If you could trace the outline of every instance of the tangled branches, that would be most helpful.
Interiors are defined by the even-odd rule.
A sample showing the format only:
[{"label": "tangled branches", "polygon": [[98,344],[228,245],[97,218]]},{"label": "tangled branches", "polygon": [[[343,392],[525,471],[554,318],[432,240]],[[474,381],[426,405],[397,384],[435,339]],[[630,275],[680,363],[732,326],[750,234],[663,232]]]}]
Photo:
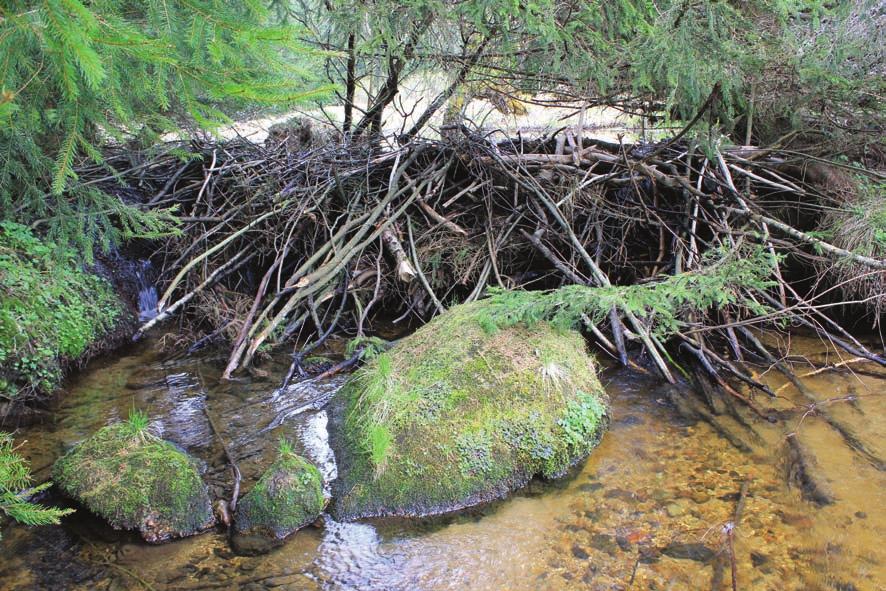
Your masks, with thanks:
[{"label": "tangled branches", "polygon": [[[578,315],[599,347],[627,365],[640,349],[671,382],[681,354],[724,389],[750,403],[722,379],[726,375],[769,395],[773,394],[734,363],[748,356],[776,359],[749,328],[775,322],[803,325],[855,355],[881,364],[885,362],[829,316],[824,296],[835,288],[786,280],[787,273],[820,268],[823,262],[850,264],[882,279],[886,261],[825,240],[815,228],[834,198],[809,181],[806,164],[778,150],[747,147],[708,152],[680,140],[651,146],[578,139],[568,131],[547,139],[494,142],[463,129],[441,142],[415,139],[385,151],[370,143],[303,143],[285,140],[259,145],[240,139],[221,143],[197,142],[165,152],[123,177],[152,207],[178,205],[183,231],[154,256],[163,273],[159,315],[141,328],[139,334],[178,313],[211,338],[227,340],[230,350],[225,377],[253,364],[269,347],[315,335],[320,340],[337,331],[362,336],[375,318],[426,320],[449,305],[482,297],[489,288],[549,290],[572,284],[610,290],[591,296],[610,304]],[[746,256],[766,276],[707,285],[708,297],[693,299],[696,279],[716,275],[716,269]],[[623,286],[648,291],[660,299],[629,298]],[[882,306],[882,292],[865,298]],[[683,295],[661,286],[681,286]],[[174,156],[183,148],[191,157]]]}]

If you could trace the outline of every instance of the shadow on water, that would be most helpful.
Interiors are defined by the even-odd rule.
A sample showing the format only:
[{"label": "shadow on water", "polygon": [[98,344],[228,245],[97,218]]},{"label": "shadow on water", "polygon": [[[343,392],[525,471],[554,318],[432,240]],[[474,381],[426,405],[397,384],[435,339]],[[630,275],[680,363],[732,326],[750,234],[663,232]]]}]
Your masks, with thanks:
[{"label": "shadow on water", "polygon": [[[756,424],[762,443],[750,454],[739,452],[704,423],[689,422],[673,410],[656,380],[615,370],[603,375],[613,406],[613,423],[595,453],[568,478],[553,482],[534,482],[511,498],[452,515],[426,519],[338,523],[326,517],[323,527],[307,527],[267,556],[234,556],[224,533],[217,531],[159,546],[147,546],[132,534],[114,531],[83,509],[57,527],[29,528],[7,524],[0,542],[0,589],[294,589],[414,590],[471,589],[730,589],[729,576],[717,578],[726,550],[723,526],[732,519],[743,483],[747,483],[743,515],[734,539],[739,589],[882,590],[886,552],[880,542],[886,533],[884,476],[846,449],[816,417],[805,417],[800,428],[838,502],[818,509],[786,485],[780,448],[785,430]],[[219,377],[224,359],[209,353],[186,359],[165,359],[152,342],[145,342],[118,358],[98,360],[71,383],[50,422],[15,434],[40,479],[48,478],[51,463],[70,446],[135,407],[148,411],[162,435],[198,458],[207,467],[204,476],[215,498],[228,498],[231,484],[222,449],[207,420],[208,412],[238,461],[247,490],[273,458],[277,438],[286,436],[319,467],[327,482],[336,476],[335,460],[328,444],[327,415],[310,403],[333,394],[344,378],[318,383],[308,381],[277,389],[286,361],[266,365],[267,376],[224,382]],[[859,394],[855,405],[833,406],[832,412],[854,422],[860,433],[879,446],[884,417],[883,380],[825,373],[807,381],[823,399],[851,391]]]}]

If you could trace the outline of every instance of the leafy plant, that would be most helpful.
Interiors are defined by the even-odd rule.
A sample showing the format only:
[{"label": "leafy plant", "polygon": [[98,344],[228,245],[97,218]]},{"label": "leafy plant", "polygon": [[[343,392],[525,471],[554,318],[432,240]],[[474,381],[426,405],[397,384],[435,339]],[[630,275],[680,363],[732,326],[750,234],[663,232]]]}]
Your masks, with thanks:
[{"label": "leafy plant", "polygon": [[646,319],[656,337],[667,338],[684,326],[683,315],[688,310],[702,311],[734,305],[741,305],[757,314],[763,314],[768,310],[757,302],[744,296],[745,290],[764,289],[772,286],[771,275],[776,262],[766,250],[757,248],[741,257],[719,251],[711,251],[706,256],[702,271],[677,274],[656,283],[621,286],[593,287],[570,285],[551,291],[510,291],[493,289],[490,301],[479,321],[485,330],[490,331],[520,323],[530,326],[543,321],[561,329],[578,328],[585,317],[595,325],[604,322],[612,309]]},{"label": "leafy plant", "polygon": [[34,495],[45,490],[53,484],[48,482],[32,487],[28,462],[18,454],[11,434],[0,432],[0,510],[17,522],[27,525],[41,525],[58,524],[61,517],[72,513],[74,509],[61,509],[43,506],[30,500]]},{"label": "leafy plant", "polygon": [[297,26],[276,24],[264,3],[247,0],[168,0],[87,2],[83,0],[9,0],[0,5],[0,110],[0,217],[47,227],[50,238],[61,245],[76,245],[89,258],[95,245],[104,247],[130,236],[155,236],[170,230],[170,212],[144,211],[102,191],[97,185],[78,185],[74,164],[83,159],[111,170],[99,150],[107,140],[149,145],[168,132],[186,127],[212,130],[229,121],[227,113],[257,104],[287,106],[325,93],[312,80]]},{"label": "leafy plant", "polygon": [[27,227],[10,222],[0,222],[0,339],[0,398],[19,399],[48,394],[56,388],[61,378],[61,365],[66,360],[73,360],[83,355],[96,340],[111,330],[123,313],[123,309],[111,286],[104,280],[83,270],[80,257],[73,251],[36,238]]}]

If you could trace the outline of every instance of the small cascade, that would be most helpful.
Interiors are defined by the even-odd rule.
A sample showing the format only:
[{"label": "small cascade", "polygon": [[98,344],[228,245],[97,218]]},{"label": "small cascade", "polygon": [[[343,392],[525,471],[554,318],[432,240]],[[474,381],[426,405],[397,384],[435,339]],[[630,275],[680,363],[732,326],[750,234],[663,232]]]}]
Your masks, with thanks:
[{"label": "small cascade", "polygon": [[135,276],[137,281],[138,293],[138,300],[139,322],[145,322],[156,317],[158,313],[158,295],[156,287],[152,282],[153,268],[149,260],[144,259],[137,262],[135,266]]}]

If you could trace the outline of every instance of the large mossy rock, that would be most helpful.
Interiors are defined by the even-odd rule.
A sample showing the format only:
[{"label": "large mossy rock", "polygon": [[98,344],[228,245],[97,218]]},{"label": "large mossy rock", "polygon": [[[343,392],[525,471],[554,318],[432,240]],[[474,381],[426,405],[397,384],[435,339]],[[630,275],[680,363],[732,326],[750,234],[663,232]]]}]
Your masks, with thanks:
[{"label": "large mossy rock", "polygon": [[118,529],[137,529],[146,541],[156,543],[197,533],[213,525],[214,521],[206,486],[202,481],[196,461],[171,444],[156,437],[143,428],[134,427],[130,422],[120,422],[103,428],[71,450],[55,463],[52,478],[61,489]]},{"label": "large mossy rock", "polygon": [[332,408],[332,443],[338,457],[339,477],[335,484],[333,515],[341,520],[375,516],[415,516],[448,512],[503,496],[524,485],[534,476],[559,477],[594,448],[608,424],[608,400],[596,375],[595,363],[586,353],[584,339],[575,331],[558,331],[546,324],[484,330],[484,301],[454,307],[357,371],[335,397]]},{"label": "large mossy rock", "polygon": [[311,463],[291,451],[282,451],[279,457],[263,474],[259,480],[247,494],[239,501],[235,518],[235,529],[238,535],[261,536],[281,540],[303,527],[315,521],[324,508],[325,504],[322,487],[322,477],[318,469]]}]

